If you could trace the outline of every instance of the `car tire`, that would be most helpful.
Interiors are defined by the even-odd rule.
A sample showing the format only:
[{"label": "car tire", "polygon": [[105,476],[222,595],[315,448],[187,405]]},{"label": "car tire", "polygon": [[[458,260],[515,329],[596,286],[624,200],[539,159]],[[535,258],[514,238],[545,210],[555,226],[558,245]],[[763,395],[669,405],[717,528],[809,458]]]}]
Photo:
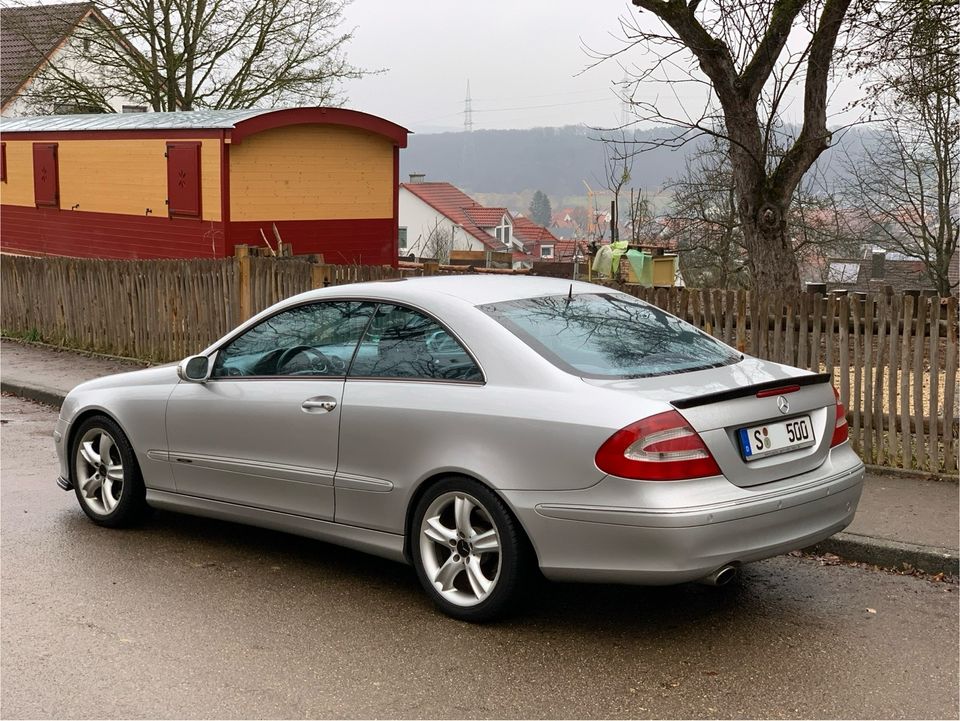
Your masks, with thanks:
[{"label": "car tire", "polygon": [[412,560],[422,587],[441,611],[457,619],[474,622],[484,622],[503,616],[517,599],[530,576],[533,555],[522,529],[502,500],[484,485],[467,477],[450,477],[432,486],[420,499],[415,509],[409,540]]},{"label": "car tire", "polygon": [[79,504],[88,517],[98,525],[115,528],[133,525],[143,520],[150,510],[145,499],[145,488],[141,472],[131,444],[119,425],[109,417],[97,415],[83,421],[74,434],[70,451],[71,477]]}]

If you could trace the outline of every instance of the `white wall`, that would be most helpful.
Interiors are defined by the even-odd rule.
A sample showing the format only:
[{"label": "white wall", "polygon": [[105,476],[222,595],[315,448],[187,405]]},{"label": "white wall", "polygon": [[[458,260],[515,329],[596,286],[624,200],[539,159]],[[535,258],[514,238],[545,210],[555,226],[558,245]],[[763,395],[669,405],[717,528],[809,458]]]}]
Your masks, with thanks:
[{"label": "white wall", "polygon": [[407,248],[399,251],[401,256],[413,254],[420,258],[425,242],[438,223],[440,229],[453,233],[453,250],[485,250],[485,246],[477,239],[470,235],[452,221],[402,186],[399,190],[399,226],[407,229]]},{"label": "white wall", "polygon": [[[74,35],[52,55],[52,62],[66,74],[81,77],[90,77],[95,84],[110,87],[108,74],[84,55],[81,40]],[[0,116],[7,117],[53,113],[54,109],[50,107],[39,107],[32,103],[29,96],[31,82],[42,82],[43,69],[41,68],[37,78],[31,80],[22,90],[21,94],[13,98],[0,112]],[[144,101],[133,99],[119,95],[107,95],[107,102],[115,112],[121,112],[124,105],[144,105]],[[69,103],[70,98],[64,98],[62,102]]]}]

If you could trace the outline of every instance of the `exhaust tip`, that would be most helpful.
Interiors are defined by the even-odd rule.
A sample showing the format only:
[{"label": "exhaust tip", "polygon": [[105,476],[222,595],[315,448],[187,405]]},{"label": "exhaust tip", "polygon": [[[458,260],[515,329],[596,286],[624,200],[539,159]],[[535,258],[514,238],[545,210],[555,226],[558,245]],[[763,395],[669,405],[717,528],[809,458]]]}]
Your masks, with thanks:
[{"label": "exhaust tip", "polygon": [[733,564],[728,564],[721,567],[712,573],[697,582],[712,586],[725,586],[734,581],[739,576],[739,568]]}]

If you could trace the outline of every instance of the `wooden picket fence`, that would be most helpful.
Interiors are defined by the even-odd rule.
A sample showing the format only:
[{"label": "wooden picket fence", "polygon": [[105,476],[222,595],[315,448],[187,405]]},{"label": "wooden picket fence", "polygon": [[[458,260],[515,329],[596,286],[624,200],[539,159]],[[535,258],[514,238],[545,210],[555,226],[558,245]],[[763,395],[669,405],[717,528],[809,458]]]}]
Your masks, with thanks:
[{"label": "wooden picket fence", "polygon": [[956,472],[958,464],[960,422],[957,417],[958,377],[958,298],[855,294],[839,296],[804,293],[787,299],[781,295],[760,295],[741,291],[624,287],[630,293],[681,317],[749,355],[831,375],[847,410],[852,444],[867,462],[911,469]]},{"label": "wooden picket fence", "polygon": [[[958,468],[958,348],[957,299],[883,295],[824,296],[807,293],[788,298],[736,291],[622,287],[626,291],[679,316],[750,355],[807,369],[832,373],[851,422],[851,441],[867,462],[952,474]],[[265,258],[244,256],[223,260],[158,261],[120,261],[4,256],[0,265],[0,321],[4,335],[30,338],[63,346],[160,362],[178,359],[204,348],[245,319],[284,298],[316,287],[425,274],[463,272],[451,267],[431,265],[404,268],[322,265],[299,258]]]}]

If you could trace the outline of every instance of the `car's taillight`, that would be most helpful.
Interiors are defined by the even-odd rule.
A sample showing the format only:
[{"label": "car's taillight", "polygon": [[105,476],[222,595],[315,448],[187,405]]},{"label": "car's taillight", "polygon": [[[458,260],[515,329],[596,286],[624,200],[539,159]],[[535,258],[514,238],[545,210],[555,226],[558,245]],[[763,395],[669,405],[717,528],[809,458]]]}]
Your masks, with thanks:
[{"label": "car's taillight", "polygon": [[598,468],[608,474],[626,478],[646,480],[680,480],[719,475],[721,471],[701,438],[679,412],[672,410],[646,418],[615,432],[598,450],[595,459]]},{"label": "car's taillight", "polygon": [[836,405],[835,424],[831,441],[831,447],[836,446],[848,440],[849,432],[849,427],[846,418],[846,409],[844,405],[840,400],[839,393],[835,387],[833,388],[836,399]]}]

